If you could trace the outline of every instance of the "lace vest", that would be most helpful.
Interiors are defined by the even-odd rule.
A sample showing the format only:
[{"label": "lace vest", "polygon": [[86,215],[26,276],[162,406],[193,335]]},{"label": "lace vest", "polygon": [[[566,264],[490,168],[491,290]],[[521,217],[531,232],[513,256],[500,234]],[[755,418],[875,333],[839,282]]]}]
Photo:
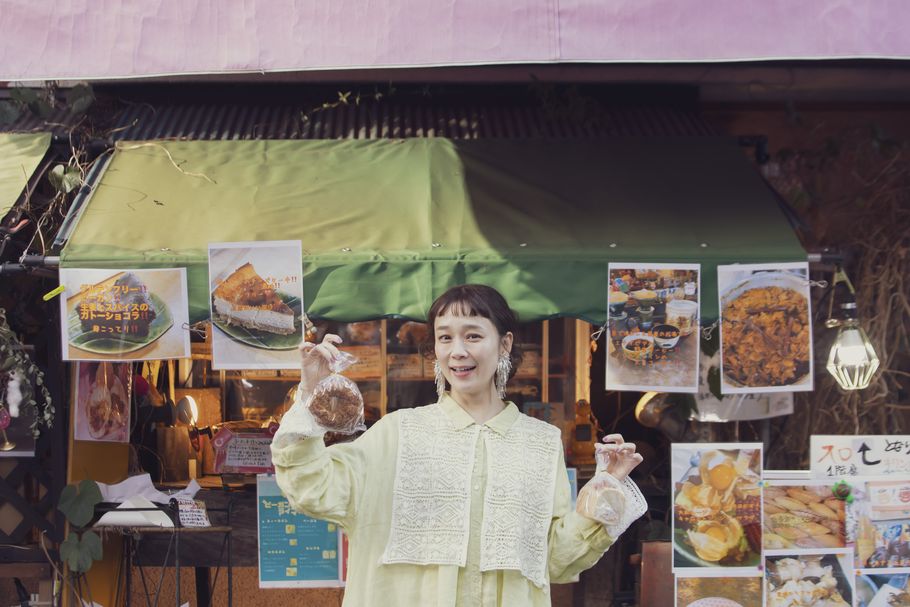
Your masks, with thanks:
[{"label": "lace vest", "polygon": [[[403,563],[427,565],[466,565],[471,503],[470,484],[480,426],[475,424],[458,431],[437,404],[401,411],[399,415],[399,438],[390,535],[382,559],[385,564]],[[487,478],[481,532],[481,571],[515,569],[540,588],[547,584],[548,541],[561,443],[560,430],[549,424],[521,414],[504,436],[493,431],[485,432]]]}]

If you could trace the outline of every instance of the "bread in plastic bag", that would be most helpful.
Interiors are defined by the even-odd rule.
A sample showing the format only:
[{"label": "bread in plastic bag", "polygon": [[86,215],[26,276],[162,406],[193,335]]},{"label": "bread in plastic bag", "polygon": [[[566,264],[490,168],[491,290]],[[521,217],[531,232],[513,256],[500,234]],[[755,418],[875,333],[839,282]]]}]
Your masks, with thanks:
[{"label": "bread in plastic bag", "polygon": [[615,525],[621,521],[626,508],[626,499],[620,481],[607,472],[607,464],[609,456],[607,452],[598,450],[595,454],[597,464],[594,477],[582,487],[578,494],[576,505],[576,511],[583,516],[597,521],[605,525]]},{"label": "bread in plastic bag", "polygon": [[356,383],[339,374],[358,360],[353,355],[342,351],[330,365],[331,373],[317,384],[305,405],[318,425],[326,431],[344,434],[352,434],[366,429],[364,422],[364,405],[363,398]]}]

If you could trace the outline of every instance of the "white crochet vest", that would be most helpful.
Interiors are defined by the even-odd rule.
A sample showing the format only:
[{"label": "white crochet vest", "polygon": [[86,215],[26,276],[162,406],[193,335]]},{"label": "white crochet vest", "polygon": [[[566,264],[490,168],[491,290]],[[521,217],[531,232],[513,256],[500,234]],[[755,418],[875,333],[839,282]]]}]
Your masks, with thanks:
[{"label": "white crochet vest", "polygon": [[[480,425],[475,424],[458,431],[437,404],[400,411],[399,417],[399,438],[390,535],[382,559],[383,564],[404,563],[426,565],[466,565],[471,499],[470,483]],[[481,571],[504,569],[518,570],[535,585],[543,588],[547,583],[548,537],[552,515],[559,451],[562,447],[559,428],[521,414],[505,435],[485,431],[487,478],[481,534]]]}]

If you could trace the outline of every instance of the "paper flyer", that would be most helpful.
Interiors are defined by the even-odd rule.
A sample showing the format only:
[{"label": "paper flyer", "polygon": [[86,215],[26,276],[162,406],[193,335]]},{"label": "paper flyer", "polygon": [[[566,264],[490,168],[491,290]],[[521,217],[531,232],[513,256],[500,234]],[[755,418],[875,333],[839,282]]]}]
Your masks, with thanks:
[{"label": "paper flyer", "polygon": [[721,341],[721,392],[725,394],[809,391],[813,390],[812,319],[807,262],[778,264],[718,265],[718,283]]},{"label": "paper flyer", "polygon": [[282,494],[273,476],[259,475],[257,479],[257,513],[259,560],[259,588],[293,588],[344,587],[345,565],[345,550],[341,529],[333,523],[308,517],[293,511],[287,499]]},{"label": "paper flyer", "polygon": [[608,267],[609,276],[606,390],[648,391],[697,393],[699,381],[700,315],[700,265],[695,264],[610,263]]},{"label": "paper flyer", "polygon": [[129,270],[60,268],[60,283],[64,290],[60,297],[62,324],[61,334],[63,359],[69,361],[129,361],[186,358],[190,357],[190,336],[188,322],[188,302],[185,268],[161,269],[137,269]]},{"label": "paper flyer", "polygon": [[212,369],[298,369],[300,362],[298,348],[303,338],[302,250],[300,241],[265,241],[258,242],[210,243],[209,248],[210,309],[213,328],[212,351]]}]

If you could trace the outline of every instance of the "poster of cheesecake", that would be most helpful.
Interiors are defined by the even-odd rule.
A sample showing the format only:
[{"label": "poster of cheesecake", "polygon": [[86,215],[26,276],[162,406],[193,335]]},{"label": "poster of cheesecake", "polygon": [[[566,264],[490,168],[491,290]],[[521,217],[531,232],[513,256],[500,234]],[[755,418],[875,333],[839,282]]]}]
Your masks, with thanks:
[{"label": "poster of cheesecake", "polygon": [[186,273],[184,268],[153,269],[88,269],[60,268],[60,283],[64,290],[60,296],[62,327],[61,335],[63,359],[73,361],[129,361],[190,358],[190,335],[188,327],[188,303]]},{"label": "poster of cheesecake", "polygon": [[299,369],[299,355],[297,351],[303,337],[302,249],[300,241],[265,241],[258,242],[210,243],[209,248],[209,275],[213,365],[213,369]]},{"label": "poster of cheesecake", "polygon": [[697,393],[699,382],[699,320],[700,264],[610,263],[609,267],[606,390],[649,391],[684,393]]},{"label": "poster of cheesecake", "polygon": [[728,394],[811,391],[813,387],[812,319],[807,262],[737,265],[718,265],[718,282],[721,344],[721,393]]}]

